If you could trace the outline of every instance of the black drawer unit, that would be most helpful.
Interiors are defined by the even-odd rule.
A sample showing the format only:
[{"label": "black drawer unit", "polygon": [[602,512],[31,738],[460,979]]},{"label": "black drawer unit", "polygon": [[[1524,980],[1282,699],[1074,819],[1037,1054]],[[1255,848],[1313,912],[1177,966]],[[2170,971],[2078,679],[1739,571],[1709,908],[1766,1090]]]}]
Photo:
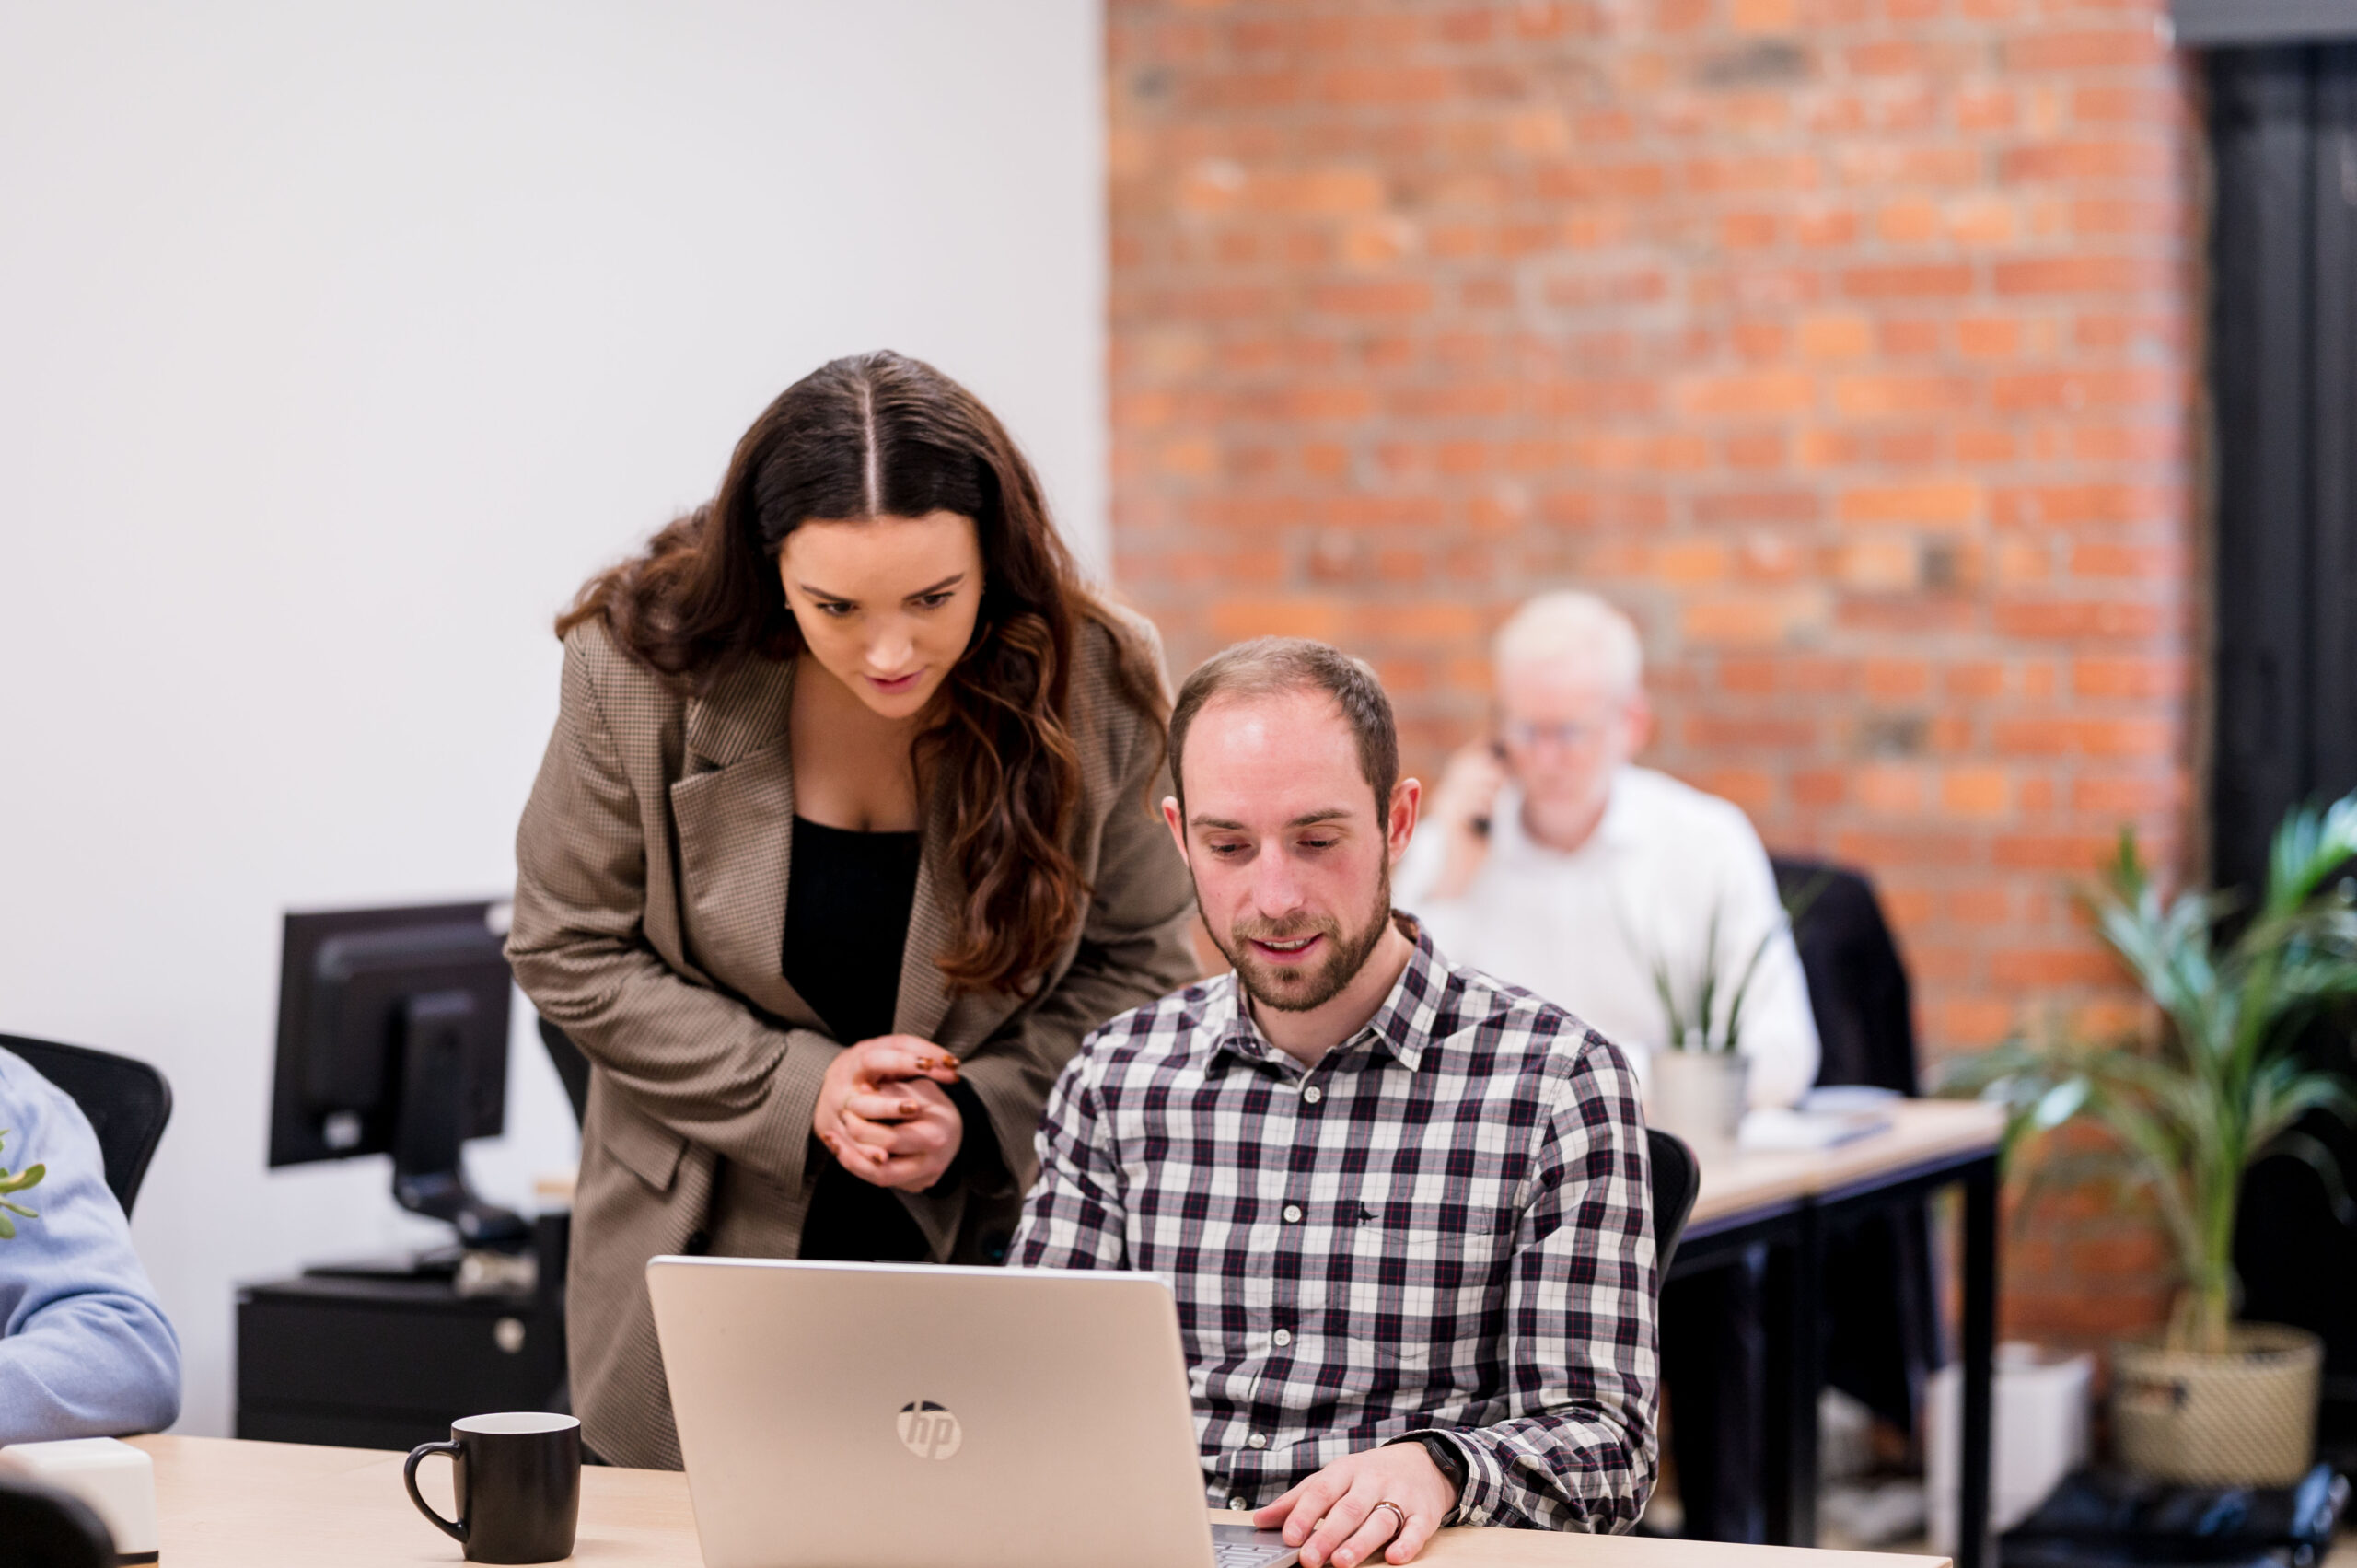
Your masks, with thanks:
[{"label": "black drawer unit", "polygon": [[404,1448],[447,1437],[456,1417],[492,1411],[567,1410],[566,1363],[561,1289],[528,1295],[462,1296],[444,1279],[380,1279],[309,1275],[243,1287],[238,1295],[237,1437],[380,1448]]}]

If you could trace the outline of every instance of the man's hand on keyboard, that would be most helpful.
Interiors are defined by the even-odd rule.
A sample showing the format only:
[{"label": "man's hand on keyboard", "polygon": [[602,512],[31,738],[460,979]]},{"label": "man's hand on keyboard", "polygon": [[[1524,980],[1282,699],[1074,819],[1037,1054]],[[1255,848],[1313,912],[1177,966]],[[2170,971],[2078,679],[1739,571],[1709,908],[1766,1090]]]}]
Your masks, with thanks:
[{"label": "man's hand on keyboard", "polygon": [[1282,1528],[1286,1544],[1300,1547],[1302,1568],[1358,1568],[1379,1554],[1387,1562],[1402,1565],[1413,1558],[1456,1504],[1456,1492],[1421,1444],[1399,1443],[1348,1456],[1320,1470],[1253,1515],[1260,1528]]}]

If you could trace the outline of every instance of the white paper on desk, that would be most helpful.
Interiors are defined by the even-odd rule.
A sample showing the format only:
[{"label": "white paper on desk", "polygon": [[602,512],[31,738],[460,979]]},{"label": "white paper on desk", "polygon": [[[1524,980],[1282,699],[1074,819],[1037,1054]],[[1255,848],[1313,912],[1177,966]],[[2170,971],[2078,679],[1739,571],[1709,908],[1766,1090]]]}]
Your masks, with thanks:
[{"label": "white paper on desk", "polygon": [[1740,1150],[1756,1153],[1806,1152],[1827,1149],[1889,1128],[1889,1117],[1873,1110],[1801,1110],[1764,1108],[1749,1111],[1743,1119],[1736,1142]]}]

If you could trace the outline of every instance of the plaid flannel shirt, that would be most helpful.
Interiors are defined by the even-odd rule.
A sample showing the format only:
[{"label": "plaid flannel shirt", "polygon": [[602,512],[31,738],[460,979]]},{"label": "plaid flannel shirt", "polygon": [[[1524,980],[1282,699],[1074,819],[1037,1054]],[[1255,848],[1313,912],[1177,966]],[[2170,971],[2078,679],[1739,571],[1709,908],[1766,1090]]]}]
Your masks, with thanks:
[{"label": "plaid flannel shirt", "polygon": [[1237,1509],[1260,1506],[1333,1460],[1413,1434],[1438,1432],[1461,1451],[1469,1473],[1454,1516],[1458,1522],[1618,1532],[1633,1524],[1650,1493],[1656,1468],[1655,1260],[1638,1086],[1620,1050],[1559,1008],[1445,958],[1420,931],[1410,964],[1371,1022],[1309,1070],[1266,1041],[1225,974],[1119,1016],[1089,1037],[1050,1095],[1038,1141],[1041,1168],[1009,1260],[1025,1266],[1150,1270],[1175,1287],[1210,1502]]}]

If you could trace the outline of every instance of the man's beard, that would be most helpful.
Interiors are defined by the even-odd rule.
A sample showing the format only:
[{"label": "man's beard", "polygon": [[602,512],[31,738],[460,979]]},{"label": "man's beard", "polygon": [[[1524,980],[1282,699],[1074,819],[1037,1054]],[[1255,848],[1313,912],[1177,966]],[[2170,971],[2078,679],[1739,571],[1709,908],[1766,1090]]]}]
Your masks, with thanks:
[{"label": "man's beard", "polygon": [[[1380,868],[1378,886],[1372,910],[1361,929],[1346,933],[1335,920],[1301,918],[1271,923],[1241,923],[1225,935],[1211,932],[1215,946],[1230,963],[1251,1001],[1277,1011],[1304,1012],[1314,1010],[1335,998],[1355,979],[1381,940],[1391,921],[1391,891],[1387,864]],[[1249,946],[1250,941],[1283,942],[1315,935],[1327,938],[1329,952],[1323,962],[1307,969],[1266,966]]]}]

